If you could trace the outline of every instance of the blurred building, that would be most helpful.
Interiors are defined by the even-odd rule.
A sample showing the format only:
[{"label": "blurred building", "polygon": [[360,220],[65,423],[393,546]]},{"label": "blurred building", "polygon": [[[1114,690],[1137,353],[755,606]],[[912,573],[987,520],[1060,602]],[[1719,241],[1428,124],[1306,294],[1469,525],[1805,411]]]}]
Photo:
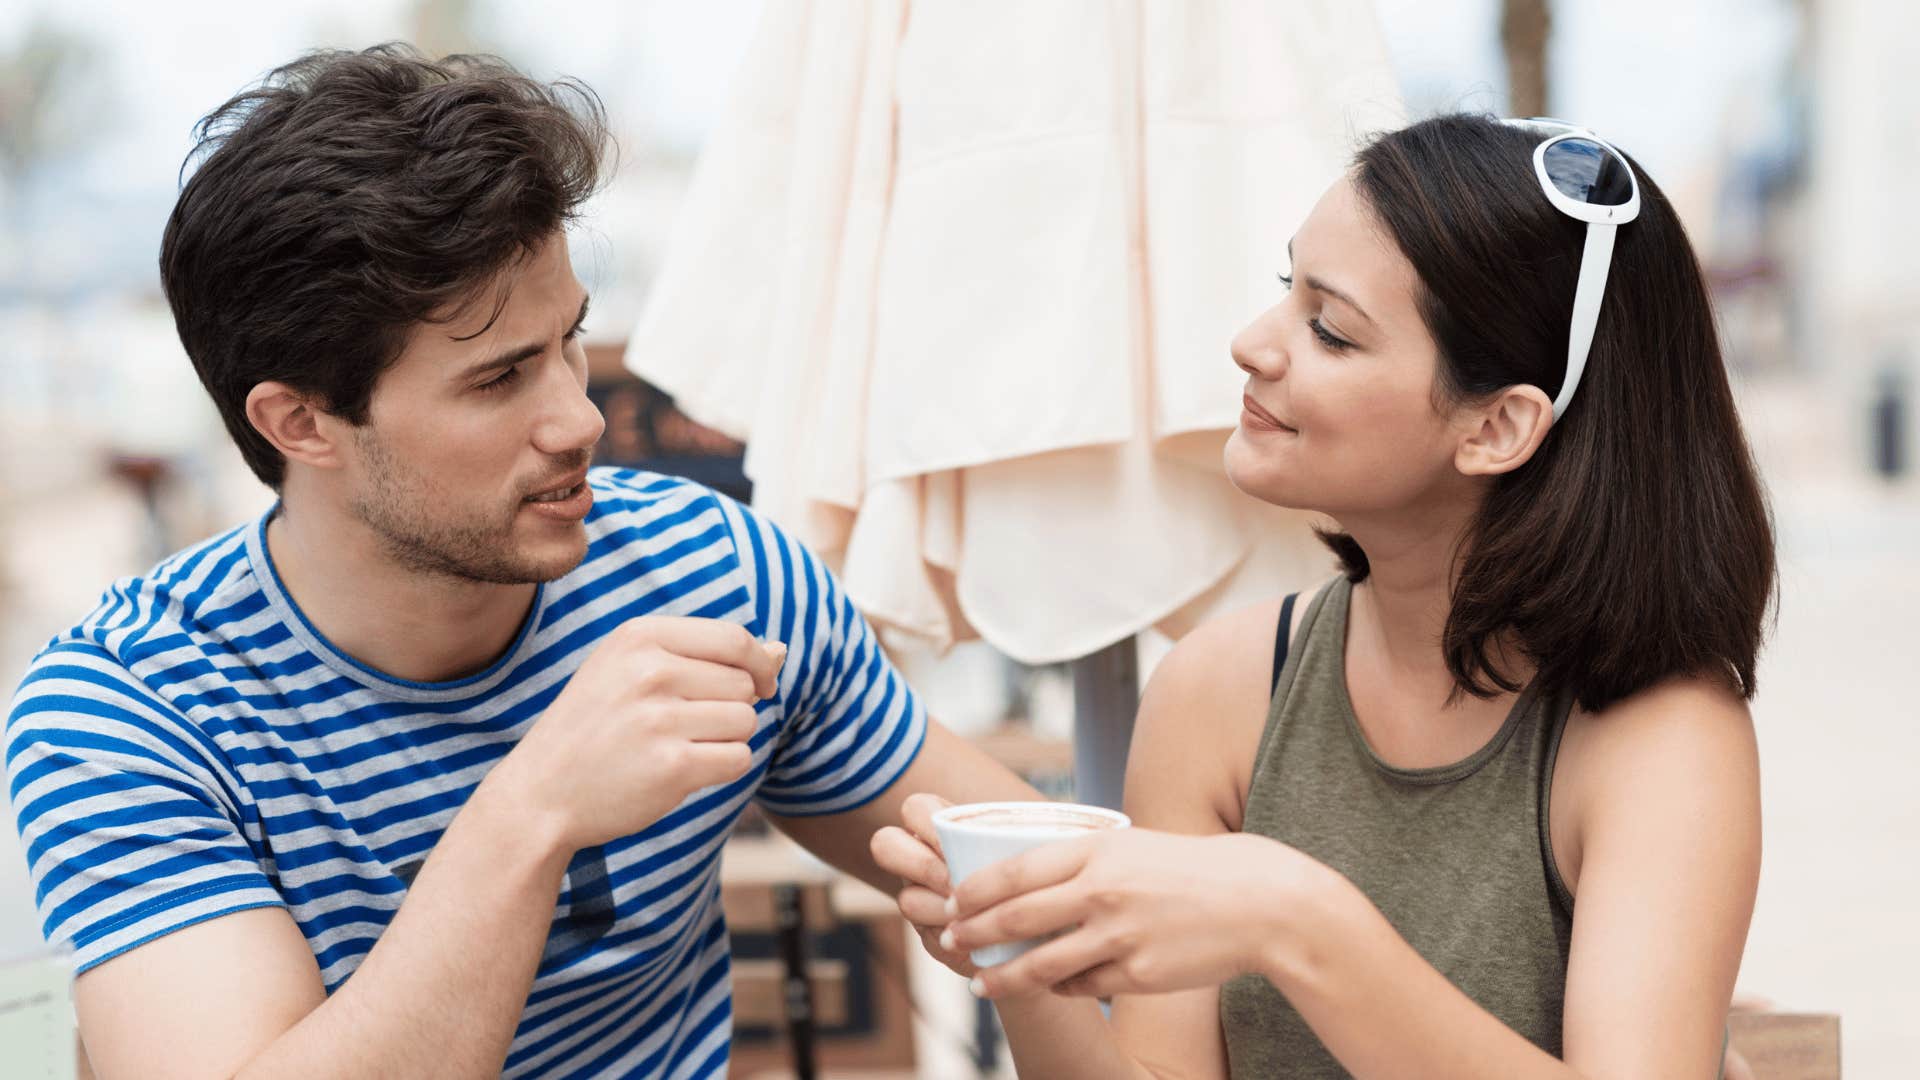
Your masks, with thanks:
[{"label": "blurred building", "polygon": [[1920,38],[1920,6],[1905,0],[1801,0],[1806,16],[1814,93],[1810,118],[1811,146],[1803,250],[1807,270],[1801,282],[1808,315],[1807,354],[1856,420],[1855,449],[1865,457],[1872,403],[1891,371],[1910,381],[1920,357],[1920,202],[1913,183],[1920,174],[1920,87],[1911,70],[1913,41]]}]

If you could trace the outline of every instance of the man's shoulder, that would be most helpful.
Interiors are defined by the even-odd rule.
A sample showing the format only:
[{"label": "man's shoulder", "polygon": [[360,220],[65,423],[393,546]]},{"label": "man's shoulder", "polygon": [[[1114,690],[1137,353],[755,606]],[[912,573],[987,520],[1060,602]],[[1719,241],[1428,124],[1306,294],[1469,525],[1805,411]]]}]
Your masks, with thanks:
[{"label": "man's shoulder", "polygon": [[92,610],[50,638],[34,665],[50,655],[94,652],[131,668],[156,647],[163,647],[183,634],[195,635],[250,613],[245,599],[260,593],[248,551],[248,534],[257,522],[236,526],[169,556],[144,573],[120,578],[105,589]]},{"label": "man's shoulder", "polygon": [[628,468],[604,466],[591,469],[589,479],[595,502],[586,523],[591,546],[588,563],[614,554],[627,558],[668,545],[680,545],[695,537],[704,537],[707,542],[731,549],[751,511],[723,494],[691,479]]},{"label": "man's shoulder", "polygon": [[696,482],[678,477],[626,468],[600,466],[591,470],[587,479],[595,498],[585,523],[588,546],[581,563],[548,587],[550,595],[579,592],[592,594],[617,587],[639,575],[655,579],[678,579],[698,569],[703,575],[732,576],[738,570],[737,509],[727,498]]},{"label": "man's shoulder", "polygon": [[593,592],[630,580],[637,573],[687,589],[740,588],[757,603],[793,592],[796,579],[805,577],[809,557],[797,540],[752,508],[694,480],[627,468],[597,467],[588,474],[596,501],[587,521],[588,554],[557,588]]},{"label": "man's shoulder", "polygon": [[[105,629],[98,612],[53,638],[28,664],[4,714],[4,763],[8,775],[17,775],[23,755],[29,760],[51,754],[80,758],[96,753],[133,752],[169,756],[193,736],[191,723],[167,698],[163,688],[149,682],[138,659],[144,640],[131,640],[122,628]],[[182,633],[170,620],[147,623],[157,637],[178,639]],[[107,594],[139,595],[138,579],[124,579]]]},{"label": "man's shoulder", "polygon": [[107,587],[92,610],[52,636],[30,663],[15,691],[9,719],[15,727],[29,715],[51,709],[66,714],[77,708],[104,718],[109,712],[130,711],[149,717],[168,711],[159,704],[163,698],[146,680],[155,663],[170,655],[190,653],[203,662],[208,640],[222,636],[222,626],[256,616],[248,600],[260,594],[247,553],[248,531],[254,524],[239,525],[169,556],[144,573],[121,578]]},{"label": "man's shoulder", "polygon": [[686,478],[619,466],[596,466],[588,472],[588,482],[594,494],[594,506],[588,520],[590,526],[606,518],[678,508],[694,504],[717,502],[724,497],[704,485]]}]

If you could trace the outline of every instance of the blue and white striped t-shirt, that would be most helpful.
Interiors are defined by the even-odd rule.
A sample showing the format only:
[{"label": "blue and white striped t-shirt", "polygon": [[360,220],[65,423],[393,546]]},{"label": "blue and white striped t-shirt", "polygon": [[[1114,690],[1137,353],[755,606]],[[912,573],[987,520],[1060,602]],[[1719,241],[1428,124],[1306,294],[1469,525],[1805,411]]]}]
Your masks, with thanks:
[{"label": "blue and white striped t-shirt", "polygon": [[79,972],[163,934],[240,909],[284,905],[307,937],[329,993],[354,973],[402,903],[413,875],[481,778],[501,760],[611,628],[643,614],[725,618],[790,646],[777,696],[760,704],[752,770],[739,782],[698,791],[647,831],[577,854],[558,897],[548,944],[506,1064],[508,1075],[712,1077],[725,1075],[731,1023],[728,945],[717,894],[721,844],[750,798],[778,815],[834,814],[876,797],[902,773],[923,743],[925,714],[825,569],[793,540],[752,512],[691,482],[631,471],[594,469],[586,558],[566,576],[541,586],[521,632],[502,658],[473,677],[432,685],[389,678],[337,651],[312,628],[281,586],[264,547],[266,517],[173,556],[145,577],[117,582],[99,608],[37,656],[17,694],[6,726],[6,774],[48,940],[72,945]]}]

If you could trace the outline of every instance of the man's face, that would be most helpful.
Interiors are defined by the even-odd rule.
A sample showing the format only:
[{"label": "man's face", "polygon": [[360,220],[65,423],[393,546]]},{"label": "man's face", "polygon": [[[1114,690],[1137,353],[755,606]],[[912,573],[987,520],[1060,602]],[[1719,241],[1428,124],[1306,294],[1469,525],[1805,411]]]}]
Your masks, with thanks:
[{"label": "man's face", "polygon": [[[584,476],[604,422],[586,395],[586,359],[579,337],[587,294],[572,273],[565,235],[557,234],[448,323],[418,325],[399,360],[379,378],[371,400],[369,422],[353,431],[353,462],[347,471],[348,510],[377,536],[390,555],[407,568],[468,582],[519,584],[556,579],[578,564],[587,548],[583,521],[592,503]],[[492,325],[502,283],[511,289]]]}]

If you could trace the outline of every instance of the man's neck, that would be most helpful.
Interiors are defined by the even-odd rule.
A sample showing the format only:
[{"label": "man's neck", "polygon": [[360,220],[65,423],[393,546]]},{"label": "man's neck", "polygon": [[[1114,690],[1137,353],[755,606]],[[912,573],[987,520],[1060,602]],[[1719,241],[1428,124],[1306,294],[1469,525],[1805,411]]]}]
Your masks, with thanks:
[{"label": "man's neck", "polygon": [[332,646],[361,663],[396,678],[419,682],[441,682],[468,676],[485,669],[513,643],[532,605],[536,585],[500,585],[461,581],[400,566],[382,548],[378,538],[359,521],[307,504],[290,513],[284,504],[267,525],[265,544],[284,588],[307,619]]}]

